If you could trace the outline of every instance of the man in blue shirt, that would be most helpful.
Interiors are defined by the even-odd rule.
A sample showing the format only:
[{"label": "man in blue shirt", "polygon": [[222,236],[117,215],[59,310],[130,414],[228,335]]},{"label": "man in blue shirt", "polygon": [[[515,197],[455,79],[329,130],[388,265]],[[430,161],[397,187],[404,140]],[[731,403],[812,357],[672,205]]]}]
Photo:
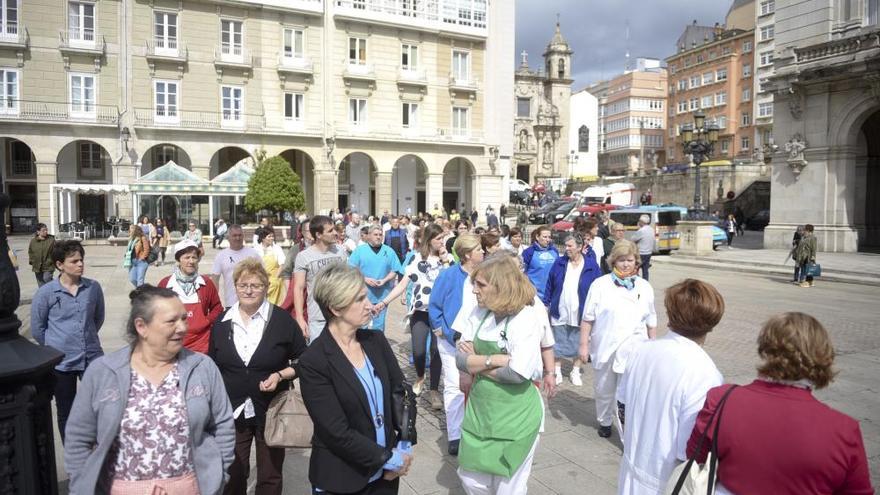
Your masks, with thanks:
[{"label": "man in blue shirt", "polygon": [[88,365],[103,354],[97,333],[103,324],[105,315],[104,296],[99,282],[82,277],[84,266],[84,249],[79,241],[63,241],[54,243],[52,258],[56,268],[60,271],[60,276],[39,288],[33,299],[31,309],[31,332],[38,344],[50,346],[64,353],[64,358],[55,368],[55,394],[58,424],[63,443],[65,436],[65,426],[76,394],[77,379],[81,379]]}]

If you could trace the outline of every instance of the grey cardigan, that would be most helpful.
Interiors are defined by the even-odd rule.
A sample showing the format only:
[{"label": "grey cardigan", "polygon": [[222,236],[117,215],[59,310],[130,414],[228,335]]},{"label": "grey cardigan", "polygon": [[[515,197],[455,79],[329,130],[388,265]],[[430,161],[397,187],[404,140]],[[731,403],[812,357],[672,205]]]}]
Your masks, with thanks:
[{"label": "grey cardigan", "polygon": [[[88,367],[78,391],[67,423],[65,443],[65,465],[70,478],[69,494],[74,495],[94,495],[106,489],[101,479],[110,449],[117,437],[129,394],[131,369],[130,363],[132,347],[126,347],[96,360]],[[220,373],[213,361],[205,355],[182,349],[178,357],[178,366],[188,417],[190,446],[200,493],[204,495],[219,495],[228,478],[227,470],[233,460],[235,432],[231,406]]]}]

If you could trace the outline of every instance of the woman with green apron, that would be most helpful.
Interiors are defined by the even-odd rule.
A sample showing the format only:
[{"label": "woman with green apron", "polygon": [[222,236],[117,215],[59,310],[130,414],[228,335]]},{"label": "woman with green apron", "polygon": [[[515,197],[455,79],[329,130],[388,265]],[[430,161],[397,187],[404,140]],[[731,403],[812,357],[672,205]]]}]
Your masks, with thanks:
[{"label": "woman with green apron", "polygon": [[489,258],[476,268],[471,275],[478,306],[464,326],[456,358],[458,369],[475,376],[467,401],[459,453],[459,476],[467,494],[522,495],[527,492],[527,483],[544,416],[543,401],[533,380],[540,380],[542,373],[541,341],[548,321],[547,311],[542,304],[535,304],[535,290],[521,271],[515,257],[502,255]]}]

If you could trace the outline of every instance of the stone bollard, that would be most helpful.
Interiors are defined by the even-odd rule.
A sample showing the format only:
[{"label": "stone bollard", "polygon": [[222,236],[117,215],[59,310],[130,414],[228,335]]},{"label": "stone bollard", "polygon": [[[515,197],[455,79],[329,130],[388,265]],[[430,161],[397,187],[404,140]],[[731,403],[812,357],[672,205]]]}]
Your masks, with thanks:
[{"label": "stone bollard", "polygon": [[679,221],[677,227],[680,234],[680,247],[678,251],[681,254],[695,256],[702,256],[711,254],[713,251],[713,230],[714,222],[706,221]]}]

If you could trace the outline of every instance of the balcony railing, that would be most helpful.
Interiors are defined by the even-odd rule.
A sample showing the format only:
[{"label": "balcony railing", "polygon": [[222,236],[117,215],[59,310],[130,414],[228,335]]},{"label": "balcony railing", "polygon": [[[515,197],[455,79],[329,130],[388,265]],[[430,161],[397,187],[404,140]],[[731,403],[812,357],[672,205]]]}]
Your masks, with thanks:
[{"label": "balcony railing", "polygon": [[479,87],[479,82],[475,79],[469,76],[463,77],[459,77],[453,74],[449,74],[449,85],[451,89],[462,91],[467,91],[476,92]]},{"label": "balcony railing", "polygon": [[250,132],[262,131],[265,127],[265,116],[261,114],[251,114],[239,112],[208,112],[175,110],[171,116],[168,111],[160,108],[135,108],[135,127],[191,129],[196,130],[220,130],[225,129],[244,130]]},{"label": "balcony railing", "polygon": [[313,62],[309,59],[305,57],[293,57],[281,55],[279,56],[277,70],[280,72],[307,74],[312,74],[313,70]]},{"label": "balcony railing", "polygon": [[368,63],[357,63],[349,60],[344,71],[343,77],[352,79],[375,80],[376,77],[373,65]]},{"label": "balcony railing", "polygon": [[92,29],[82,29],[72,28],[74,29],[63,30],[59,32],[60,40],[60,48],[64,51],[76,52],[90,54],[104,54],[105,44],[104,36]]},{"label": "balcony railing", "polygon": [[221,45],[214,53],[214,61],[215,65],[219,65],[232,67],[251,68],[254,66],[254,61],[248,50],[242,46],[238,45]]},{"label": "balcony railing", "polygon": [[397,141],[410,139],[435,142],[464,143],[480,143],[484,142],[482,130],[454,128],[438,128],[415,125],[408,126],[392,125],[383,127],[365,122],[360,124],[348,124],[339,128],[341,134],[367,139],[388,140],[393,140]]},{"label": "balcony railing", "polygon": [[6,99],[0,102],[0,120],[5,121],[13,120],[18,121],[46,122],[57,123],[77,123],[107,125],[118,125],[119,119],[119,112],[117,107],[113,105],[102,105],[91,103],[50,102],[29,100]]},{"label": "balcony railing", "polygon": [[29,44],[29,37],[27,29],[16,23],[0,23],[0,46],[24,48],[27,48]]},{"label": "balcony railing", "polygon": [[174,61],[187,61],[188,57],[188,50],[184,44],[175,39],[157,38],[146,41],[146,58]]},{"label": "balcony railing", "polygon": [[427,85],[427,77],[425,69],[416,69],[400,68],[398,74],[398,83],[402,83],[423,86]]},{"label": "balcony railing", "polygon": [[459,5],[458,0],[336,0],[336,15],[361,21],[369,21],[395,24],[415,29],[456,31],[455,32],[481,37],[487,36],[487,13],[485,9]]}]

